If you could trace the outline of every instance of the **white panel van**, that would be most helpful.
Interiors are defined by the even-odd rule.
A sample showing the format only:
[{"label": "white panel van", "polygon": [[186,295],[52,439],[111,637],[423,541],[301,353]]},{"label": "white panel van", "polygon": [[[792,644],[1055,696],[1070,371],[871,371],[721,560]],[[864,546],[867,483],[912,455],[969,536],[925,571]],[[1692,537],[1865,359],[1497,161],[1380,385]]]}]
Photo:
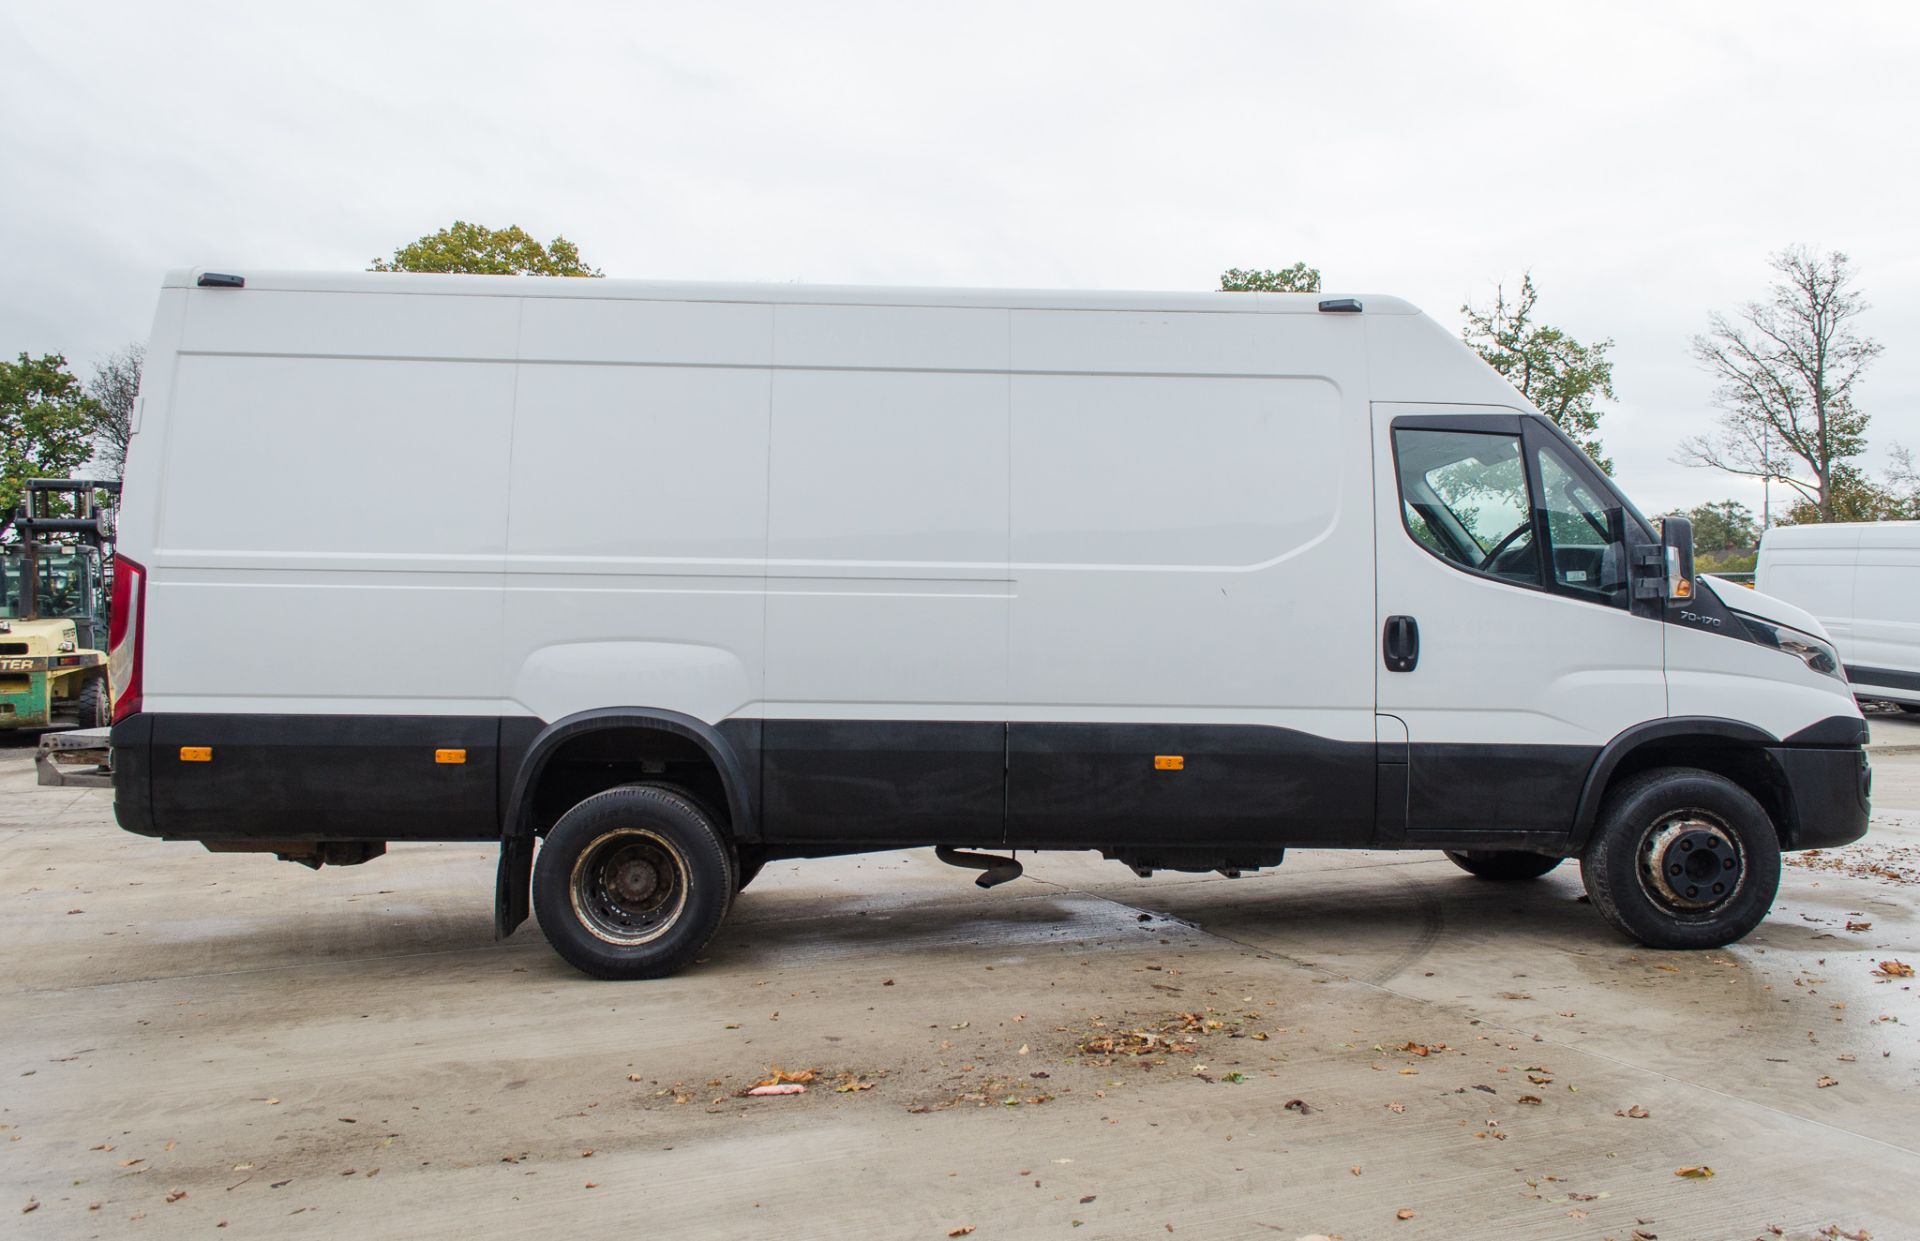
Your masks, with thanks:
[{"label": "white panel van", "polygon": [[[1019,874],[1008,850],[1097,850],[1137,871],[1241,871],[1278,864],[1289,847],[1438,849],[1484,879],[1529,879],[1577,856],[1595,905],[1614,926],[1652,946],[1719,946],[1765,917],[1782,852],[1856,840],[1869,822],[1865,726],[1818,622],[1766,596],[1695,581],[1685,523],[1657,532],[1590,461],[1450,333],[1391,296],[1022,292],[198,271],[169,276],[161,296],[126,478],[112,629],[115,809],[128,831],[319,864],[363,863],[395,840],[499,840],[498,929],[508,935],[531,911],[567,960],[601,977],[659,976],[691,961],[765,861],[927,845],[993,884]],[[262,497],[241,520],[230,504],[237,479]]]},{"label": "white panel van", "polygon": [[1892,702],[1920,713],[1920,521],[1866,523],[1839,523],[1770,528],[1763,536],[1758,557],[1756,586],[1815,615],[1831,635],[1847,675],[1859,698]]}]

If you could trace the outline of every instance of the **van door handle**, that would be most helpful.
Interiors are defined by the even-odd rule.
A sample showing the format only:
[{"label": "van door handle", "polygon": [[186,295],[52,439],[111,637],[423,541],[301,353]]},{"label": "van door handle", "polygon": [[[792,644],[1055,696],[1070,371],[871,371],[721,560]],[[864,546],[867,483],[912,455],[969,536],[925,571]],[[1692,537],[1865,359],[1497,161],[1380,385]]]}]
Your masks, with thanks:
[{"label": "van door handle", "polygon": [[1383,635],[1383,655],[1386,668],[1392,672],[1408,672],[1414,670],[1419,658],[1419,633],[1416,618],[1404,615],[1394,615],[1386,619]]}]

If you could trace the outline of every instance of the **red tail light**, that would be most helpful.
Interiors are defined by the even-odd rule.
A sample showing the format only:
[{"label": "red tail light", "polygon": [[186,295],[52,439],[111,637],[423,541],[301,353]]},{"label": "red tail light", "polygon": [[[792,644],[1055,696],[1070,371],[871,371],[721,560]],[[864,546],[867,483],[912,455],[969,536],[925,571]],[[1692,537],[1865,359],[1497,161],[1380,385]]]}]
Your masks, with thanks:
[{"label": "red tail light", "polygon": [[113,565],[113,585],[108,628],[108,662],[112,696],[112,720],[116,723],[140,710],[142,703],[142,670],[145,568],[124,556],[116,556]]}]

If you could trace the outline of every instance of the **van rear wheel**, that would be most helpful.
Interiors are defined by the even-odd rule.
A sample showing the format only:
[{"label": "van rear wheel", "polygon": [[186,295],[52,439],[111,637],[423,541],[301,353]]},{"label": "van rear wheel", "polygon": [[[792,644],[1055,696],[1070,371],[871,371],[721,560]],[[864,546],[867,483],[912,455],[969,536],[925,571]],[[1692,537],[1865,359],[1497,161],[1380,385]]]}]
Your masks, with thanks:
[{"label": "van rear wheel", "polygon": [[548,940],[566,961],[594,977],[613,979],[659,978],[682,969],[706,946],[727,912],[734,890],[733,857],[716,823],[698,803],[672,787],[636,784],[614,788],[585,799],[561,816],[540,846],[533,881],[533,909]]},{"label": "van rear wheel", "polygon": [[1531,880],[1545,875],[1557,867],[1563,859],[1529,852],[1508,850],[1474,850],[1470,851],[1445,851],[1445,856],[1457,866],[1478,878],[1501,881]]},{"label": "van rear wheel", "polygon": [[1781,864],[1778,834],[1767,812],[1749,793],[1724,777],[1696,768],[1662,768],[1633,776],[1607,796],[1595,833],[1582,857],[1582,877],[1592,904],[1617,929],[1650,948],[1693,949],[1718,947],[1741,939],[1764,919],[1778,890]]}]

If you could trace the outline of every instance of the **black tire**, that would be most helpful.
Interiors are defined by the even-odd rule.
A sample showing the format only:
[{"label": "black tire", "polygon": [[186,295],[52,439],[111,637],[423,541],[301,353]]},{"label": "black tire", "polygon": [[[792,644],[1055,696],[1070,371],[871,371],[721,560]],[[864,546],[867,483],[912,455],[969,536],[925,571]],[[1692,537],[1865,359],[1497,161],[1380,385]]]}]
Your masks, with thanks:
[{"label": "black tire", "polygon": [[708,943],[729,909],[735,884],[732,852],[715,820],[693,799],[673,788],[637,783],[614,788],[585,799],[563,814],[547,835],[537,856],[532,889],[534,913],[549,941],[564,959],[592,977],[611,979],[656,978],[684,968]]},{"label": "black tire", "polygon": [[1445,851],[1445,856],[1463,870],[1481,879],[1500,881],[1532,880],[1543,876],[1557,867],[1563,859],[1529,852],[1508,850],[1474,850],[1470,851]]},{"label": "black tire", "polygon": [[1609,792],[1582,861],[1582,878],[1592,904],[1612,926],[1648,947],[1666,949],[1712,949],[1741,939],[1765,918],[1778,889],[1781,867],[1779,837],[1767,812],[1749,793],[1724,777],[1698,769],[1674,767],[1639,773]]},{"label": "black tire", "polygon": [[104,677],[95,677],[84,685],[76,697],[77,725],[78,729],[90,729],[108,727],[111,722],[111,707]]}]

